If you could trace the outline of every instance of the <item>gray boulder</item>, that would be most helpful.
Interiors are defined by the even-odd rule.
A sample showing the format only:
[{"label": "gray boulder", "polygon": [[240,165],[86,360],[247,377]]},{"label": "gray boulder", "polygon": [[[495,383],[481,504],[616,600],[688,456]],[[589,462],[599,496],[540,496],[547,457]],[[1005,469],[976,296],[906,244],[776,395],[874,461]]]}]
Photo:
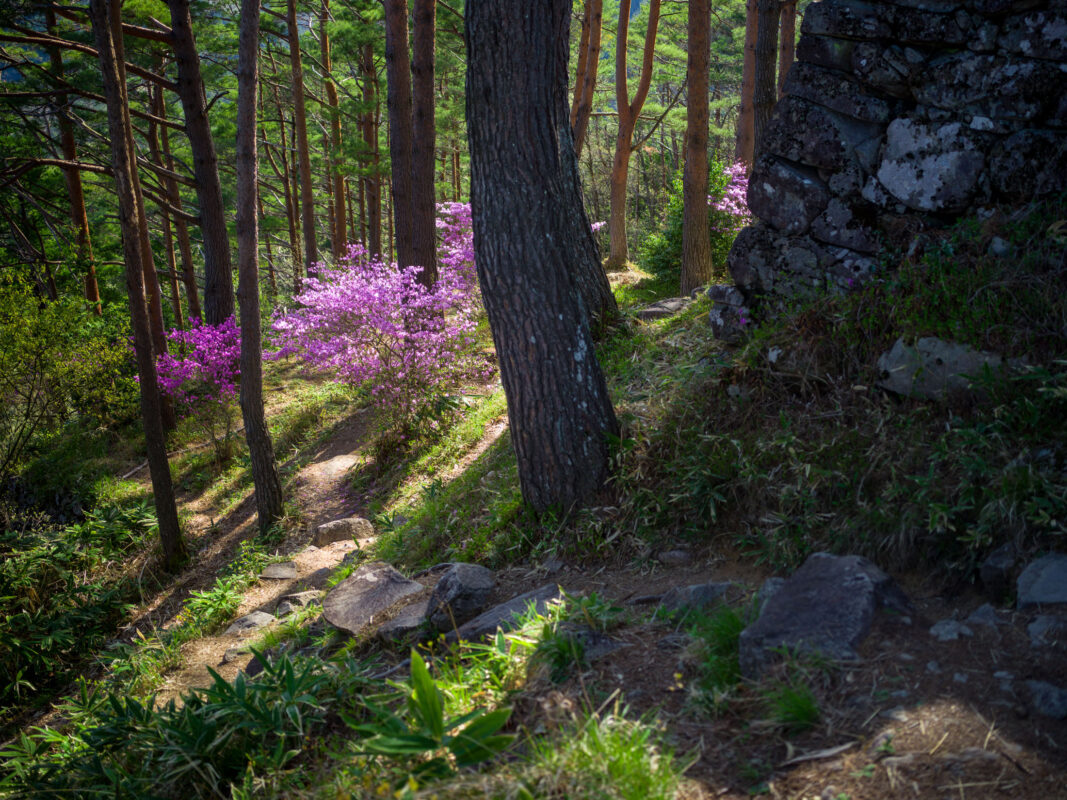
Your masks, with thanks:
[{"label": "gray boulder", "polygon": [[830,198],[829,191],[814,169],[798,167],[774,158],[760,158],[749,184],[747,198],[750,209],[757,216],[778,231],[794,235],[805,233],[812,222],[826,208]]},{"label": "gray boulder", "polygon": [[544,585],[492,608],[445,635],[447,641],[465,640],[470,641],[480,640],[493,635],[498,629],[505,631],[513,628],[517,617],[523,614],[532,605],[538,613],[543,613],[551,601],[560,599],[563,595],[558,584],[553,583]]},{"label": "gray boulder", "polygon": [[374,536],[375,531],[372,522],[360,517],[351,517],[330,522],[320,525],[316,528],[312,543],[319,547],[336,542],[349,540],[353,541]]},{"label": "gray boulder", "polygon": [[1021,609],[1039,605],[1067,603],[1067,554],[1054,553],[1038,559],[1027,566],[1019,577],[1017,584],[1017,607]]},{"label": "gray boulder", "polygon": [[736,342],[743,338],[752,317],[751,313],[746,306],[744,297],[739,289],[732,285],[724,284],[710,286],[706,294],[713,302],[713,306],[709,313],[709,325],[715,338],[727,342]]},{"label": "gray boulder", "polygon": [[361,634],[382,620],[386,613],[408,598],[423,591],[423,585],[404,577],[392,567],[379,561],[361,567],[327,594],[323,604],[324,617],[328,623],[353,635]]},{"label": "gray boulder", "polygon": [[745,678],[758,679],[779,655],[775,651],[783,647],[804,652],[817,652],[834,660],[855,661],[858,657],[855,649],[869,633],[877,610],[890,609],[903,613],[911,608],[907,598],[889,576],[868,560],[858,556],[836,556],[826,553],[815,553],[764,603],[757,621],[742,632],[740,639],[740,667]]},{"label": "gray boulder", "polygon": [[930,634],[936,639],[941,642],[955,641],[961,637],[969,637],[973,636],[973,630],[965,624],[953,619],[944,619],[934,624],[930,629]]},{"label": "gray boulder", "polygon": [[1067,719],[1067,690],[1044,681],[1030,680],[1025,683],[1030,692],[1032,705],[1035,711],[1043,716],[1055,719]]},{"label": "gray boulder", "polygon": [[260,579],[283,580],[288,580],[295,579],[298,575],[296,564],[291,561],[268,564],[259,575]]},{"label": "gray boulder", "polygon": [[1067,648],[1067,619],[1063,619],[1049,615],[1039,615],[1029,624],[1027,629],[1033,647],[1052,647],[1063,650]]},{"label": "gray boulder", "polygon": [[239,635],[260,629],[267,626],[276,621],[276,618],[271,614],[261,611],[255,611],[237,619],[225,630],[224,635]]},{"label": "gray boulder", "polygon": [[972,377],[987,369],[998,370],[1003,362],[999,356],[931,337],[925,337],[918,340],[914,346],[906,344],[902,338],[898,339],[890,350],[879,357],[877,364],[881,377],[878,385],[896,394],[927,399],[939,399],[950,393],[968,393],[973,391]]},{"label": "gray boulder", "polygon": [[441,575],[430,596],[427,617],[431,625],[440,630],[450,630],[478,615],[484,608],[495,585],[495,580],[492,572],[483,566],[465,563],[457,563],[452,565]]}]

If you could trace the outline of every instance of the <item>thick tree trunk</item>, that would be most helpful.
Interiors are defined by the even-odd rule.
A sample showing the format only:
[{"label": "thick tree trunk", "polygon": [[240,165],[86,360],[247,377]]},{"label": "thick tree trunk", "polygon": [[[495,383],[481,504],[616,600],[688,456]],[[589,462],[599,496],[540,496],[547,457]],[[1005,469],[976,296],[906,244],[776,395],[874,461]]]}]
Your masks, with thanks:
[{"label": "thick tree trunk", "polygon": [[106,100],[112,163],[118,197],[125,263],[125,271],[139,379],[140,396],[147,452],[165,565],[169,569],[176,567],[185,556],[164,439],[158,386],[145,301],[142,264],[140,225],[135,188],[138,182],[134,154],[129,147],[131,127],[124,83],[121,78],[112,30],[112,10],[109,0],[90,0],[89,12],[100,64]]},{"label": "thick tree trunk", "polygon": [[302,221],[302,228],[304,243],[304,260],[308,274],[312,274],[318,261],[317,241],[314,216],[314,201],[307,128],[303,73],[295,0],[288,0],[287,12],[288,43],[292,74],[293,94],[293,121],[295,133],[301,201]]},{"label": "thick tree trunk", "polygon": [[641,75],[634,99],[630,101],[627,83],[627,40],[631,0],[620,0],[616,47],[616,98],[618,114],[618,126],[610,182],[610,212],[609,217],[610,251],[606,266],[610,270],[623,268],[628,258],[626,192],[634,129],[650,88],[655,44],[660,13],[660,0],[650,0],[648,26],[645,38]]},{"label": "thick tree trunk", "polygon": [[234,315],[234,294],[229,236],[226,223],[229,213],[223,204],[216,152],[207,115],[206,100],[197,51],[192,29],[191,14],[188,0],[168,0],[171,13],[172,38],[178,74],[177,85],[184,113],[186,129],[192,153],[203,241],[205,276],[204,301],[204,317],[208,324],[217,325]]},{"label": "thick tree trunk", "polygon": [[570,120],[573,133],[576,158],[580,158],[587,132],[592,106],[600,58],[602,27],[602,12],[603,0],[588,0],[587,4],[589,24],[589,31],[585,69],[581,73],[582,81],[580,91],[576,85],[575,98],[576,102],[573,106]]},{"label": "thick tree trunk", "polygon": [[713,270],[709,233],[708,204],[708,132],[709,112],[710,0],[690,0],[688,24],[688,95],[685,168],[683,175],[683,213],[681,291],[686,294],[711,281]]},{"label": "thick tree trunk", "polygon": [[[185,288],[189,320],[201,321],[203,318],[195,272],[190,238],[186,221],[182,217],[175,216],[173,224],[182,266],[182,278]],[[169,143],[169,131],[167,125],[160,125],[160,139],[165,168],[172,172],[176,170]],[[163,181],[168,200],[175,209],[181,210],[182,204],[180,193],[177,184],[172,178],[164,177]],[[166,107],[160,87],[155,94],[155,114],[161,119],[166,120]]]},{"label": "thick tree trunk", "polygon": [[411,157],[412,179],[412,261],[423,268],[418,281],[431,288],[437,280],[435,187],[434,183],[436,135],[435,122],[434,63],[435,56],[436,0],[414,0],[413,10],[414,14],[412,64],[412,152]]},{"label": "thick tree trunk", "polygon": [[363,79],[362,98],[366,107],[363,129],[363,138],[370,154],[370,174],[364,179],[367,223],[368,229],[367,246],[370,254],[380,256],[382,252],[381,234],[382,222],[382,204],[379,148],[378,111],[379,103],[373,45],[368,43],[364,46],[362,63]]},{"label": "thick tree trunk", "polygon": [[[91,244],[91,240],[80,172],[77,168],[68,168],[63,170],[69,196],[71,221],[76,233],[77,254],[85,269],[84,288],[85,297],[93,313],[98,316],[103,315]],[[64,161],[77,162],[77,150],[67,93],[62,93],[56,96],[57,120],[60,136],[60,144]],[[48,48],[51,70],[58,80],[63,81],[65,72],[60,49],[56,47]],[[48,9],[46,13],[46,23],[48,32],[53,34],[56,23],[54,11]]]},{"label": "thick tree trunk", "polygon": [[478,274],[499,359],[523,498],[539,511],[555,506],[565,511],[598,495],[609,474],[608,439],[618,428],[574,277],[585,270],[574,262],[589,255],[573,238],[575,207],[560,149],[573,147],[570,138],[558,135],[570,125],[567,104],[568,29],[571,0],[553,0],[531,13],[525,0],[469,0],[465,16],[468,49],[467,114],[471,160],[471,195]]},{"label": "thick tree trunk", "polygon": [[413,194],[413,163],[412,92],[410,62],[408,47],[408,0],[385,0],[385,55],[387,79],[387,100],[389,119],[389,148],[391,159],[391,189],[396,248],[396,261],[401,268],[415,264],[412,210]]},{"label": "thick tree trunk", "polygon": [[797,6],[796,0],[782,4],[781,9],[781,36],[779,58],[777,91],[779,100],[783,95],[785,80],[794,60],[795,54]]},{"label": "thick tree trunk", "polygon": [[238,299],[240,306],[241,347],[240,368],[240,400],[250,458],[260,533],[265,533],[283,513],[283,497],[270,436],[265,419],[262,386],[262,365],[258,265],[258,173],[256,127],[256,97],[258,86],[258,53],[260,0],[242,0],[239,36],[236,153],[237,191],[236,225],[238,245]]},{"label": "thick tree trunk", "polygon": [[775,72],[778,55],[778,39],[780,6],[780,0],[758,0],[758,12],[759,16],[755,58],[754,119],[754,159],[760,156],[762,145],[762,134],[770,117],[777,99]]},{"label": "thick tree trunk", "polygon": [[334,211],[331,241],[331,250],[335,261],[341,258],[346,251],[347,233],[345,186],[345,179],[341,169],[341,157],[342,133],[337,91],[331,75],[332,69],[331,51],[327,26],[329,18],[329,0],[322,0],[322,8],[320,20],[320,46],[324,78],[324,93],[330,121],[330,170]]},{"label": "thick tree trunk", "polygon": [[735,160],[745,162],[751,169],[754,159],[754,103],[756,46],[759,18],[757,7],[759,0],[747,0],[742,83],[735,153]]}]

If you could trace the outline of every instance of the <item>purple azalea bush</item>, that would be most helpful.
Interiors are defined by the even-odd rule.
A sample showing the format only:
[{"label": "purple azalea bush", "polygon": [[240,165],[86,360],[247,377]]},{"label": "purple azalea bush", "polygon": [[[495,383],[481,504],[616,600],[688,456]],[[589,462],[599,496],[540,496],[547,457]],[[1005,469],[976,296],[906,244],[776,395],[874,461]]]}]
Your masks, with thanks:
[{"label": "purple azalea bush", "polygon": [[708,198],[712,212],[710,220],[713,232],[735,235],[744,227],[754,221],[746,199],[749,180],[744,162],[738,162],[722,168],[721,175],[716,181],[716,192]]},{"label": "purple azalea bush", "polygon": [[237,401],[239,381],[240,331],[232,315],[217,327],[194,320],[188,331],[175,330],[168,333],[168,339],[179,346],[180,355],[162,354],[157,359],[157,372],[161,392],[175,401],[179,413],[184,417],[191,417],[213,443],[218,463],[224,463],[232,453],[231,437],[237,418]]},{"label": "purple azalea bush", "polygon": [[417,282],[421,267],[399,268],[371,255],[361,244],[352,244],[334,268],[318,265],[315,276],[307,279],[293,309],[277,314],[271,325],[276,357],[295,354],[314,370],[332,375],[335,379],[368,392],[374,403],[385,411],[388,424],[400,428],[411,424],[445,394],[450,385],[474,373],[487,374],[486,361],[474,350],[476,317],[480,304],[475,270],[469,204],[451,203],[439,205],[441,242],[438,280],[431,290]]}]

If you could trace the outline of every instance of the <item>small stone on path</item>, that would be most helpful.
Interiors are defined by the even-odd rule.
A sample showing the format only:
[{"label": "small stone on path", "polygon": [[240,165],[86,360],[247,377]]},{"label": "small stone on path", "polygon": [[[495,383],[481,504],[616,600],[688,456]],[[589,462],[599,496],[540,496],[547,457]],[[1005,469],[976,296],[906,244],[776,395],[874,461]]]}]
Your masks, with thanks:
[{"label": "small stone on path", "polygon": [[997,616],[996,611],[991,604],[986,603],[979,607],[967,617],[964,621],[967,625],[973,626],[982,625],[995,627],[1001,623]]},{"label": "small stone on path", "polygon": [[314,590],[302,592],[287,595],[282,598],[277,607],[275,612],[278,617],[286,616],[314,604],[319,604],[321,599],[321,592]]},{"label": "small stone on path", "polygon": [[222,664],[228,664],[246,655],[250,655],[250,649],[246,647],[231,647],[226,650],[222,660]]},{"label": "small stone on path", "polygon": [[1043,681],[1030,680],[1026,682],[1026,686],[1030,690],[1032,707],[1038,714],[1054,719],[1067,719],[1067,690]]},{"label": "small stone on path", "polygon": [[276,621],[276,618],[271,614],[261,611],[254,611],[249,614],[239,618],[232,623],[225,631],[223,635],[238,635],[265,627]]},{"label": "small stone on path", "polygon": [[312,542],[316,546],[321,547],[338,541],[351,541],[355,542],[360,539],[371,538],[376,534],[373,525],[370,521],[360,517],[351,517],[322,524],[316,528]]},{"label": "small stone on path", "polygon": [[285,580],[295,579],[298,575],[298,571],[295,562],[290,561],[268,564],[259,575],[260,579]]},{"label": "small stone on path", "polygon": [[934,624],[930,629],[930,634],[939,641],[944,642],[954,641],[958,639],[962,636],[967,637],[973,636],[973,630],[966,625],[951,619],[944,619]]},{"label": "small stone on path", "polygon": [[675,549],[661,552],[656,557],[659,562],[665,566],[678,567],[686,566],[690,564],[692,560],[691,554],[687,550],[681,549]]},{"label": "small stone on path", "polygon": [[733,585],[725,582],[710,582],[703,584],[696,584],[683,587],[676,587],[671,589],[664,594],[660,602],[663,608],[667,610],[675,610],[701,608],[711,605],[722,600]]}]

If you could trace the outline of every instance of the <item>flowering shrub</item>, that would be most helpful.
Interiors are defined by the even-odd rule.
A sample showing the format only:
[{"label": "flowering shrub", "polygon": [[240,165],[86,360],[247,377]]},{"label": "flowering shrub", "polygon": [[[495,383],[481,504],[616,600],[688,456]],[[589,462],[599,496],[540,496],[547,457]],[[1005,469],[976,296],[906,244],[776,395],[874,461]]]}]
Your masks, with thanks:
[{"label": "flowering shrub", "polygon": [[168,333],[168,339],[179,345],[183,355],[162,354],[157,360],[157,371],[161,392],[175,401],[181,414],[193,418],[211,439],[220,463],[226,460],[231,453],[230,439],[237,416],[240,349],[240,330],[232,316],[216,327],[194,320],[189,331],[174,330]]},{"label": "flowering shrub", "polygon": [[387,425],[401,431],[431,413],[450,384],[474,372],[486,373],[486,363],[473,351],[475,316],[479,307],[469,209],[466,204],[450,203],[441,205],[438,225],[442,238],[438,282],[429,290],[417,281],[421,267],[400,268],[370,256],[362,244],[349,245],[348,252],[333,269],[320,266],[315,277],[307,279],[293,309],[276,317],[272,324],[276,355],[297,354],[312,368],[331,374],[339,381],[367,390],[375,403],[386,412]]},{"label": "flowering shrub", "polygon": [[[738,232],[753,220],[746,201],[748,179],[743,161],[727,166],[715,161],[711,166],[709,176],[709,225],[713,263],[725,273],[726,256]],[[684,211],[682,181],[679,177],[674,181],[667,211],[667,221],[664,229],[649,236],[639,247],[639,260],[643,268],[656,275],[672,277],[680,273],[682,249],[682,232]]]}]

